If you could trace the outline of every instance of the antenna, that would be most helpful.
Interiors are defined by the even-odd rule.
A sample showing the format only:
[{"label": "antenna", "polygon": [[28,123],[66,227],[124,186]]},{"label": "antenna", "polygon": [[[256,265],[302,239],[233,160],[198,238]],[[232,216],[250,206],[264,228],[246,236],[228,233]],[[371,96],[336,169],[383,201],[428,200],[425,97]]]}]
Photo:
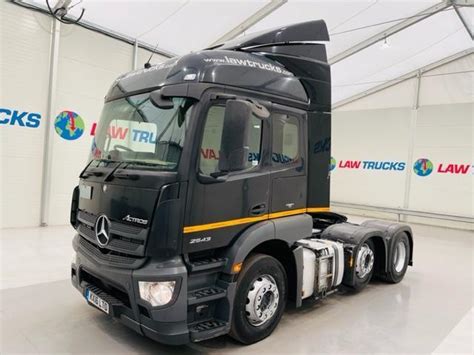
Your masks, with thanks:
[{"label": "antenna", "polygon": [[151,67],[151,66],[150,62],[152,58],[156,52],[156,50],[158,47],[159,43],[157,43],[152,52],[148,60],[144,65],[145,66],[143,67],[147,69]]}]

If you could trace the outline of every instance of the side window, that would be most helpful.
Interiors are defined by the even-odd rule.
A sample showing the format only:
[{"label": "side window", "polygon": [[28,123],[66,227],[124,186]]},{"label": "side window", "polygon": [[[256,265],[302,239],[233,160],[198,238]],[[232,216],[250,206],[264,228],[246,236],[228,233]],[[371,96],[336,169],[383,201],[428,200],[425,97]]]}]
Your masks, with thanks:
[{"label": "side window", "polygon": [[[209,107],[207,115],[200,152],[200,162],[199,166],[201,173],[208,175],[219,171],[218,165],[219,157],[219,152],[221,144],[223,130],[225,110],[225,106],[216,106],[218,105]],[[256,117],[252,115],[249,119],[251,120],[250,124],[248,144],[249,144],[249,154],[247,164],[247,168],[259,165],[260,157],[261,137],[262,125],[261,121]]]},{"label": "side window", "polygon": [[289,164],[295,161],[299,158],[299,122],[297,118],[286,114],[274,113],[272,116],[273,129],[272,134],[272,161],[273,165]]}]

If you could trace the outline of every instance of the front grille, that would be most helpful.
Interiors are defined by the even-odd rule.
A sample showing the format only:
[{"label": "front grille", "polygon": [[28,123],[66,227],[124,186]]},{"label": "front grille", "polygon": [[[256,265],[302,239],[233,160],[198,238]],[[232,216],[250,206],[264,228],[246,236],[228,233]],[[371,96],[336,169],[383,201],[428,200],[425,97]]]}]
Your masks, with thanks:
[{"label": "front grille", "polygon": [[94,225],[96,220],[97,216],[93,215],[93,214],[82,211],[81,210],[78,214],[78,218],[82,218],[81,219],[83,222],[84,223],[90,224],[92,226]]},{"label": "front grille", "polygon": [[124,268],[129,268],[134,269],[140,267],[147,260],[144,257],[140,258],[134,257],[108,250],[101,249],[84,238],[80,236],[78,243],[81,251],[98,262],[104,264]]},{"label": "front grille", "polygon": [[114,225],[115,229],[119,232],[135,234],[139,234],[142,229],[142,228],[120,223],[115,222]]},{"label": "front grille", "polygon": [[109,243],[110,247],[112,247],[118,249],[126,250],[130,252],[135,251],[139,248],[140,245],[142,245],[141,243],[137,243],[133,241],[128,240],[124,240],[113,238]]},{"label": "front grille", "polygon": [[109,241],[107,245],[103,247],[98,244],[95,233],[94,227],[98,216],[84,211],[79,211],[77,217],[78,223],[77,230],[81,237],[94,246],[100,254],[104,255],[108,252],[115,252],[116,255],[124,255],[131,258],[143,257],[145,254],[145,245],[148,232],[148,229],[130,225],[117,221],[111,220],[110,229]]}]

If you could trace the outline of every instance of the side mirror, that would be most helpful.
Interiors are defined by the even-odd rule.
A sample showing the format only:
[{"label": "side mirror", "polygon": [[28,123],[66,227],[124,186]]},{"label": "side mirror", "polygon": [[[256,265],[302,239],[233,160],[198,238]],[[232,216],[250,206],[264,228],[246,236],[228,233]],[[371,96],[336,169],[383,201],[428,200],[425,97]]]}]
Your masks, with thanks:
[{"label": "side mirror", "polygon": [[218,166],[220,172],[229,172],[243,170],[247,167],[248,155],[249,151],[248,140],[250,125],[250,118],[253,112],[252,103],[242,100],[229,100],[226,104],[223,129]]},{"label": "side mirror", "polygon": [[161,92],[161,89],[154,91],[150,93],[150,100],[153,105],[161,109],[171,109],[175,106],[174,105],[172,98],[163,96]]}]

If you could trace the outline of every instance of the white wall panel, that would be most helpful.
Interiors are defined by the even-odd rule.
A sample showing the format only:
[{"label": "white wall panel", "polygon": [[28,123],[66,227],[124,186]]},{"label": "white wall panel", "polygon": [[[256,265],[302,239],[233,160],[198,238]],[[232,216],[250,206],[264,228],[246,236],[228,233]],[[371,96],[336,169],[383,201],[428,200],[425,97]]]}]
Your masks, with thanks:
[{"label": "white wall panel", "polygon": [[[372,109],[394,108],[399,107],[412,107],[414,104],[414,98],[416,86],[416,79],[409,79],[393,86],[349,103],[334,110],[334,112],[345,111],[352,111]],[[339,86],[333,86],[333,92],[340,90]]]},{"label": "white wall panel", "polygon": [[[333,116],[332,131],[332,155],[338,164],[331,174],[331,200],[342,202],[366,204],[378,206],[399,207],[403,206],[404,186],[407,166],[401,171],[368,170],[363,168],[363,161],[377,161],[406,162],[408,154],[408,138],[411,110],[407,108],[395,108],[391,109],[348,111],[335,112]],[[349,160],[362,162],[358,169],[341,168],[340,164]]]},{"label": "white wall panel", "polygon": [[[419,176],[413,173],[411,181],[409,207],[416,210],[473,216],[473,206],[474,196],[473,185],[474,181],[473,168],[474,149],[473,144],[473,122],[474,104],[436,105],[421,107],[418,112],[414,153],[414,162],[419,158],[429,159],[433,165],[433,172],[426,176]],[[466,173],[452,173],[446,172],[450,163],[469,167]],[[441,169],[444,173],[437,171],[442,163]]]},{"label": "white wall panel", "polygon": [[[39,224],[39,209],[40,205],[43,143],[48,86],[50,34],[51,22],[47,16],[28,10],[4,1],[0,1],[0,24],[1,28],[0,41],[1,45],[0,56],[0,108],[15,110],[19,112],[39,113],[41,117],[39,128],[24,127],[17,124],[0,124],[0,178],[2,182],[0,186],[0,228],[35,226]],[[9,117],[4,113],[0,113],[0,121]]]},{"label": "white wall panel", "polygon": [[434,105],[472,102],[474,97],[474,54],[470,55],[431,71],[425,73],[421,80],[420,105]]},{"label": "white wall panel", "polygon": [[[391,153],[398,151],[397,159],[408,162],[409,124],[411,119],[416,119],[414,134],[413,163],[406,167],[405,174],[399,175],[389,172],[375,176],[375,172],[365,172],[361,170],[347,170],[336,168],[332,173],[332,186],[331,199],[335,201],[386,207],[403,207],[403,200],[405,189],[405,179],[403,175],[410,174],[408,209],[464,216],[474,216],[474,116],[473,72],[474,54],[447,64],[426,73],[421,77],[419,102],[420,106],[417,111],[411,110],[415,97],[415,78],[362,98],[340,107],[333,112],[332,154],[335,159],[365,159],[369,156],[379,156],[383,159],[389,159]],[[428,176],[419,176],[415,171],[412,164],[421,158],[429,159],[433,165],[433,170]],[[438,224],[466,228],[464,224],[439,220]],[[376,217],[375,212],[363,212],[369,215]],[[410,217],[410,221],[421,221]],[[454,174],[448,170],[453,168]],[[399,127],[394,123],[398,120]]]},{"label": "white wall panel", "polygon": [[48,220],[50,225],[61,225],[68,222],[71,195],[74,187],[78,182],[78,176],[81,170],[85,167],[92,140],[90,133],[93,123],[99,119],[104,97],[112,83],[118,76],[132,69],[133,53],[133,46],[104,35],[76,26],[62,26],[59,48],[58,78],[55,107],[55,116],[64,110],[72,111],[80,115],[84,121],[85,127],[83,135],[76,140],[66,140],[60,137],[54,130],[54,121],[52,121],[52,162],[50,204]]}]

